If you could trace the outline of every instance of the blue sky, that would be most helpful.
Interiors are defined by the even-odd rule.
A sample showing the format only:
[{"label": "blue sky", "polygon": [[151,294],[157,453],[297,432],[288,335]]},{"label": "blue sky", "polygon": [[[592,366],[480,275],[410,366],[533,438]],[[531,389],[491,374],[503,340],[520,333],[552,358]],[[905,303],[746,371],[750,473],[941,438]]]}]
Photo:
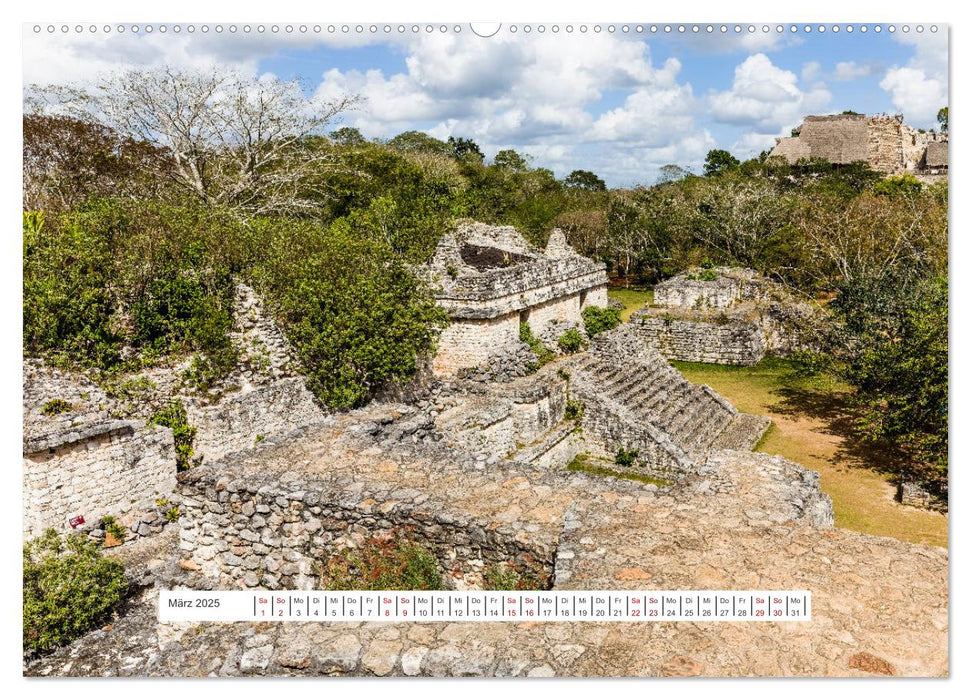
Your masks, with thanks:
[{"label": "blue sky", "polygon": [[90,84],[107,71],[165,65],[204,70],[228,70],[303,79],[308,99],[327,101],[349,93],[362,97],[358,108],[344,116],[343,125],[357,126],[367,137],[388,138],[407,129],[421,129],[443,139],[450,135],[475,139],[489,158],[501,148],[514,148],[562,177],[578,167],[595,171],[613,186],[653,183],[661,166],[672,162],[698,172],[708,150],[721,147],[741,158],[754,156],[799,124],[805,115],[852,110],[869,113],[902,113],[914,127],[933,128],[937,110],[947,102],[948,68],[947,27],[908,32],[854,30],[797,32],[742,28],[740,33],[715,31],[652,33],[646,24],[642,33],[590,24],[586,32],[544,31],[506,26],[488,40],[465,31],[402,32],[337,32],[219,33],[68,33],[24,32],[25,82]]}]

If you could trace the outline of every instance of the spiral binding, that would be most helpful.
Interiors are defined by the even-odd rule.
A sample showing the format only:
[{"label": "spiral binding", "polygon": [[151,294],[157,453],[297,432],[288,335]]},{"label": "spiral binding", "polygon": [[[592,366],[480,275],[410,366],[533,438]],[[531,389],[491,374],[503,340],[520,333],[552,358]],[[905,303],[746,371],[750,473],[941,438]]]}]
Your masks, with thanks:
[{"label": "spiral binding", "polygon": [[[394,34],[471,33],[480,36],[491,36],[477,32],[473,25],[449,24],[368,24],[241,24],[157,24],[75,25],[61,24],[33,25],[32,29],[35,34],[101,33],[106,34],[199,33],[284,34]],[[780,34],[868,33],[925,32],[937,33],[941,29],[938,25],[908,24],[835,24],[831,25],[791,24],[720,24],[510,24],[501,26],[492,36],[504,32],[511,34],[549,33],[584,34],[616,33],[627,34],[749,34],[774,32]]]}]

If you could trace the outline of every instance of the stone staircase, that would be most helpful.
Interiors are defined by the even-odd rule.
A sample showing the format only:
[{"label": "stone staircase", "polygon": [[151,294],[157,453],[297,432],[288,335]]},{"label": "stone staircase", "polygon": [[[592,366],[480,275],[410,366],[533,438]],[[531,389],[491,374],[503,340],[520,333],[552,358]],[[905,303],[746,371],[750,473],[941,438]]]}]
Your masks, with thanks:
[{"label": "stone staircase", "polygon": [[736,418],[738,411],[709,387],[692,384],[659,356],[648,358],[618,357],[593,351],[578,359],[572,368],[577,393],[585,398],[598,398],[598,404],[617,416],[644,426],[652,427],[666,438],[664,447],[678,462],[687,461],[696,464],[704,458],[716,440]]}]

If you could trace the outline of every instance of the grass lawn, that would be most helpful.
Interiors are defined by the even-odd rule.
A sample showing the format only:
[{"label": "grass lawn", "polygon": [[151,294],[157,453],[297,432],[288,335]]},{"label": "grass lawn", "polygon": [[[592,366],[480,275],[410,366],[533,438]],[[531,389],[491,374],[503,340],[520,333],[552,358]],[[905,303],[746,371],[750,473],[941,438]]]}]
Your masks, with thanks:
[{"label": "grass lawn", "polygon": [[624,308],[621,312],[621,317],[622,321],[627,322],[633,312],[642,308],[645,304],[649,304],[653,303],[653,290],[643,290],[612,287],[608,289],[608,297],[623,304]]},{"label": "grass lawn", "polygon": [[677,362],[672,363],[692,382],[710,386],[744,412],[766,415],[773,419],[773,427],[758,447],[759,451],[783,456],[820,473],[822,488],[833,500],[837,526],[875,535],[894,537],[904,541],[947,546],[948,521],[946,515],[902,505],[893,500],[894,487],[887,472],[893,458],[872,443],[863,443],[853,436],[847,410],[848,388],[832,381],[819,380],[813,381],[792,377],[788,362],[769,359],[752,368]]}]

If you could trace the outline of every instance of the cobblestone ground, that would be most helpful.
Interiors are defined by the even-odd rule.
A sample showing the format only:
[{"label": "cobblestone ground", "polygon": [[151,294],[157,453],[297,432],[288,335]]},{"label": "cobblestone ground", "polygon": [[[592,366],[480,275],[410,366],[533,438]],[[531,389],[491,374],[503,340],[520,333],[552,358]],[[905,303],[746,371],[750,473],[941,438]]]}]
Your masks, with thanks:
[{"label": "cobblestone ground", "polygon": [[440,504],[449,511],[467,513],[471,521],[528,540],[550,537],[556,549],[555,589],[807,589],[813,592],[813,617],[810,623],[247,623],[157,624],[155,614],[158,587],[206,585],[178,569],[174,538],[164,534],[154,552],[134,554],[131,568],[145,587],[115,624],[25,666],[27,675],[207,676],[272,675],[768,676],[813,675],[846,676],[889,675],[939,676],[948,674],[947,551],[832,528],[829,501],[819,493],[814,474],[778,457],[725,450],[714,453],[700,473],[669,491],[627,481],[546,470],[517,464],[465,464],[444,445],[360,449],[354,432],[339,423],[317,434],[252,456],[253,468],[306,470],[333,473],[336,484],[347,484],[346,500],[354,501],[354,484],[368,484],[367,494],[386,493],[389,500]]}]

